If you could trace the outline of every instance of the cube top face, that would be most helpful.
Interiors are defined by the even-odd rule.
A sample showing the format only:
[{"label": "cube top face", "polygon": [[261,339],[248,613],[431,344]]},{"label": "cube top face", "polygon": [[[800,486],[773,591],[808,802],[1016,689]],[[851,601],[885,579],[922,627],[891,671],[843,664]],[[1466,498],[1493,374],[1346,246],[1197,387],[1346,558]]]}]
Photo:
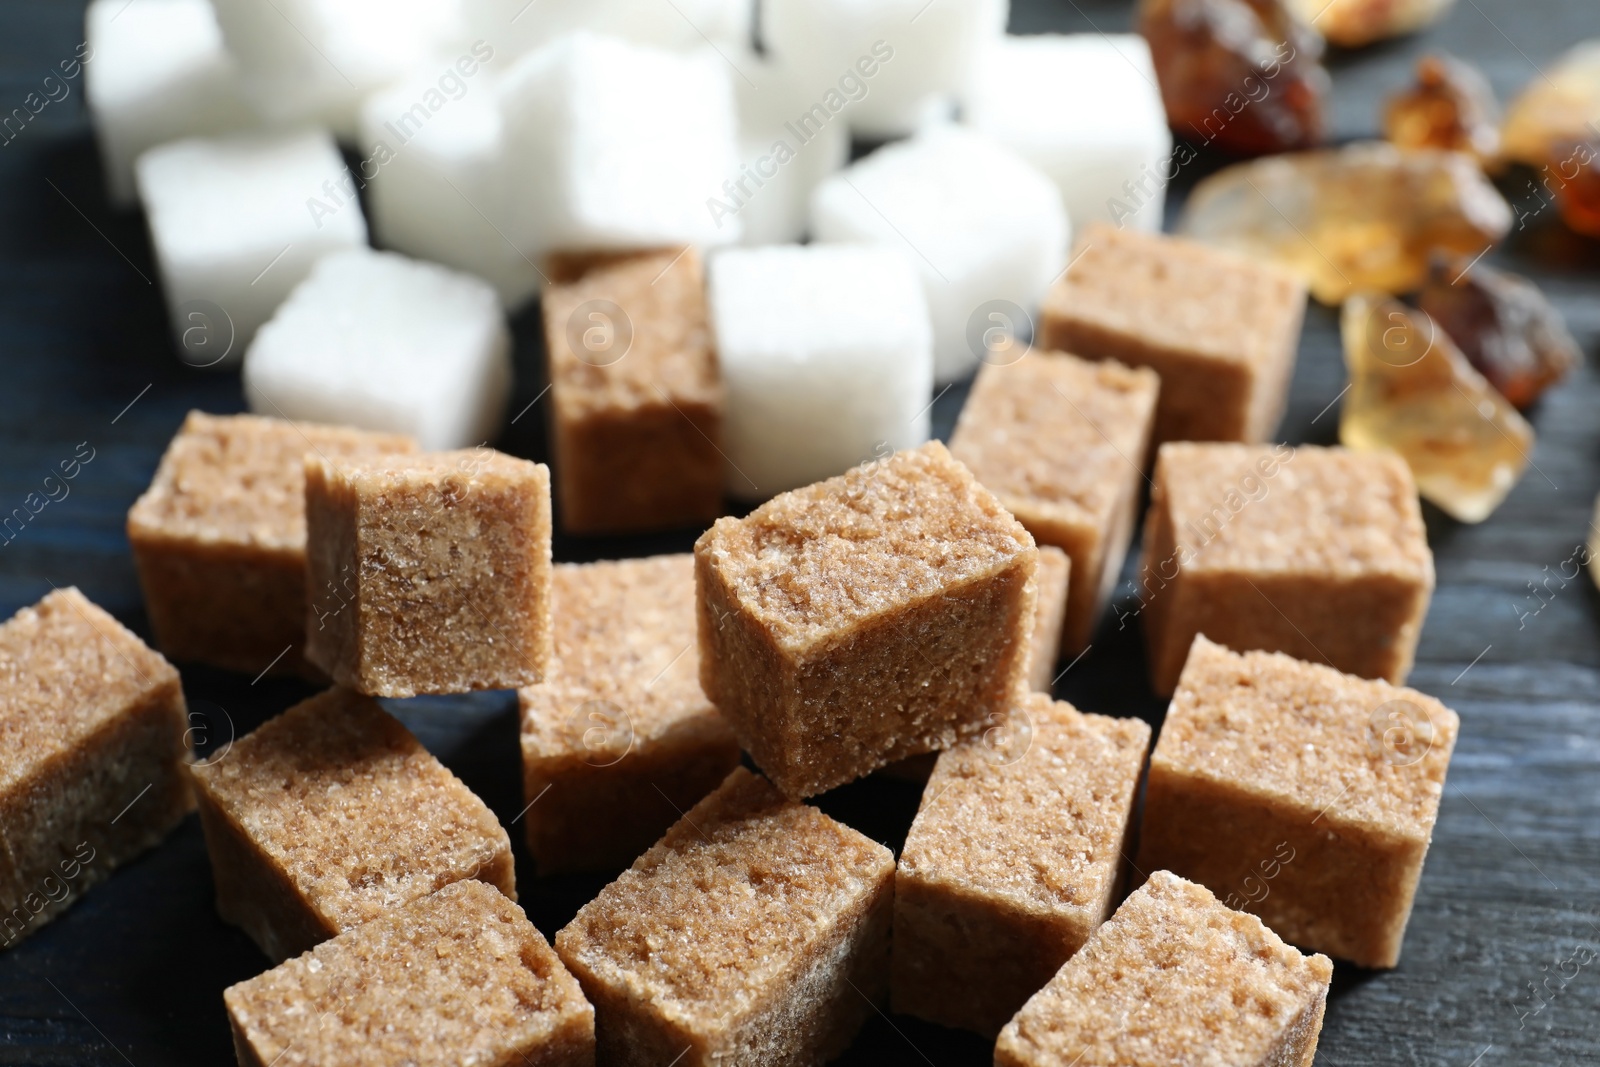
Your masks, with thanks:
[{"label": "cube top face", "polygon": [[359,210],[341,210],[319,219],[306,210],[305,197],[319,194],[325,181],[340,182],[347,172],[332,137],[323,131],[186,140],[159,146],[141,157],[136,166],[141,197],[149,215],[150,229],[163,254],[200,266],[212,262],[234,263],[242,256],[261,256],[262,268],[292,242],[321,247],[366,243],[366,226]]},{"label": "cube top face", "polygon": [[1156,459],[1155,482],[1170,520],[1182,568],[1189,573],[1240,572],[1348,577],[1375,574],[1396,575],[1433,587],[1433,560],[1411,471],[1398,456],[1311,446],[1204,444],[1178,442],[1162,445]]},{"label": "cube top face", "polygon": [[509,838],[491,811],[372,699],[335,688],[302,702],[235,743],[224,759],[194,767],[196,787],[286,873],[314,910],[336,929],[347,929],[458,880],[473,878],[499,861],[509,865]]},{"label": "cube top face", "polygon": [[706,313],[703,271],[699,255],[692,247],[645,253],[600,265],[570,283],[547,286],[542,300],[554,400],[559,416],[567,419],[680,405],[721,406],[722,391]]},{"label": "cube top face", "polygon": [[71,751],[125,713],[179,687],[179,674],[167,661],[73,587],[53,591],[35,605],[20,610],[0,626],[0,794],[5,792]]},{"label": "cube top face", "polygon": [[819,373],[858,376],[880,365],[904,363],[916,353],[927,352],[928,382],[931,386],[931,328],[921,284],[910,262],[898,250],[869,246],[816,245],[724,250],[711,260],[709,294],[719,356],[729,373],[783,380]]},{"label": "cube top face", "polygon": [[[513,1053],[569,1042],[593,1047],[593,1014],[578,985],[520,909],[491,887],[471,880],[453,884],[347,932],[226,991],[224,997],[235,1031],[261,1064],[516,1063]],[[574,1058],[538,1062],[564,1064],[581,1062]]]},{"label": "cube top face", "polygon": [[556,937],[557,949],[568,965],[605,985],[624,989],[655,1006],[655,1011],[699,1028],[724,1028],[761,1006],[762,996],[813,943],[832,934],[835,924],[893,875],[894,858],[886,848],[807,805],[786,800],[767,780],[739,768],[574,918]]},{"label": "cube top face", "polygon": [[1252,1064],[1290,1062],[1268,1058],[1306,1014],[1318,1011],[1332,976],[1332,964],[1324,955],[1305,956],[1285,943],[1254,916],[1226,909],[1207,889],[1160,870],[1132,895],[1003,1030],[997,1046],[997,1064],[1078,1064],[1089,1067],[1194,1063],[1199,1049],[1206,1064]]},{"label": "cube top face", "polygon": [[321,258],[257,334],[247,351],[244,375],[253,410],[291,410],[297,416],[330,423],[357,420],[370,429],[412,430],[427,449],[455,448],[481,443],[497,427],[510,377],[509,336],[493,286],[471,275],[393,253],[360,248],[331,253]]},{"label": "cube top face", "polygon": [[247,415],[215,416],[192,410],[167,449],[151,485],[130,510],[128,522],[131,534],[150,539],[191,541],[214,546],[235,546],[299,555],[305,550],[304,457],[314,452],[329,457],[350,458],[416,451],[416,443],[409,437],[324,426]]},{"label": "cube top face", "polygon": [[821,650],[871,620],[1014,567],[1035,548],[1032,537],[942,444],[936,441],[856,468],[839,477],[781,495],[741,519],[722,518],[696,543],[696,555],[705,557],[743,610],[764,627],[776,645],[794,655]]},{"label": "cube top face", "polygon": [[[356,496],[359,507],[404,507],[415,502],[409,496],[421,492],[438,492],[445,507],[459,506],[472,493],[494,494],[523,491],[549,482],[545,466],[482,447],[441,452],[353,457],[343,462],[332,462],[313,455],[305,461],[307,476],[316,476],[329,485],[337,484]],[[377,513],[363,517],[377,519]]]},{"label": "cube top face", "polygon": [[[990,46],[980,64],[966,119],[975,127],[1045,161],[1070,167],[1072,155],[1131,147],[1143,154],[1162,154],[1170,149],[1171,142],[1149,47],[1138,34],[1007,35]],[[1140,176],[1131,171],[1126,176],[1133,180]]]},{"label": "cube top face", "polygon": [[1108,905],[1121,862],[1121,847],[1149,743],[1151,728],[1141,721],[1084,714],[1043,694],[1030,694],[990,733],[941,754],[900,857],[899,874],[973,895],[998,898],[1023,911],[1050,916],[1071,915],[1096,923]]},{"label": "cube top face", "polygon": [[1280,653],[1252,652],[1237,654],[1200,636],[1195,639],[1152,756],[1152,766],[1168,774],[1206,779],[1297,812],[1332,829],[1357,829],[1393,840],[1426,845],[1431,835],[1459,725],[1459,716],[1435,699],[1414,690],[1344,674],[1326,666],[1301,662]]},{"label": "cube top face", "polygon": [[600,742],[616,747],[616,760],[626,755],[625,743],[647,741],[672,731],[688,718],[714,712],[699,683],[693,556],[682,554],[624,561],[556,565],[553,572],[553,655],[547,683],[521,690],[524,743],[545,752],[593,750]]},{"label": "cube top face", "polygon": [[[1047,247],[1054,255],[1036,258],[1036,282],[1041,292],[1061,266],[1067,244],[1067,225],[1058,190],[1050,179],[1005,146],[971,130],[939,126],[912,139],[882,148],[822,183],[812,195],[812,220],[818,241],[870,241],[900,248],[931,284],[969,285],[994,276],[997,263],[1020,248]],[[892,205],[887,215],[878,211],[877,204]]]},{"label": "cube top face", "polygon": [[1089,361],[1062,354],[1031,351],[1015,364],[982,366],[959,418],[950,451],[1020,519],[1106,529],[1117,510],[1140,481],[1159,389],[1158,375],[1146,368],[1130,369],[1112,361]]},{"label": "cube top face", "polygon": [[1082,233],[1071,267],[1047,297],[1042,315],[1064,319],[1086,328],[1136,341],[1143,346],[1266,374],[1293,356],[1304,312],[1305,284],[1289,272],[1189,241],[1101,224]]}]

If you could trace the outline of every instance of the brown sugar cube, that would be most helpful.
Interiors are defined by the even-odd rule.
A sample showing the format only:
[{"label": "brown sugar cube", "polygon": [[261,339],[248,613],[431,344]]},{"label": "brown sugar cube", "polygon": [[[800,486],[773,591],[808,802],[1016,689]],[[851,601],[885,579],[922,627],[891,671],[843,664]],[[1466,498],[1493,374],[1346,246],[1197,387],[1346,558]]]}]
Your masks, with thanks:
[{"label": "brown sugar cube", "polygon": [[[1064,552],[1052,546],[1040,546],[1035,581],[1037,590],[1035,620],[1030,642],[1028,684],[1032,690],[1048,694],[1053,687],[1055,665],[1062,639],[1062,626],[1067,603],[1070,561]],[[925,783],[932,773],[940,753],[932,751],[898,760],[883,767],[877,773],[894,780]]]},{"label": "brown sugar cube", "polygon": [[1129,823],[1151,731],[1143,721],[1085,715],[1042,694],[1029,694],[983,738],[946,751],[940,756],[902,850],[895,881],[891,998],[894,1011],[992,1036],[1056,973],[1112,911]]},{"label": "brown sugar cube", "polygon": [[458,882],[353,929],[223,993],[240,1067],[307,1067],[320,1064],[429,1067],[594,1067],[594,1016],[577,983],[542,936],[515,904],[481,882]]},{"label": "brown sugar cube", "polygon": [[1034,690],[1047,693],[1051,690],[1055,666],[1063,641],[1064,623],[1068,605],[1071,559],[1059,548],[1040,544],[1036,576],[1036,612],[1031,642],[1029,683]]},{"label": "brown sugar cube", "polygon": [[1324,955],[1303,956],[1254,917],[1224,907],[1209,891],[1164,871],[1156,871],[1004,1028],[995,1047],[994,1067],[1178,1067],[1199,1062],[1225,1067],[1311,1067],[1322,1023],[1333,966]]},{"label": "brown sugar cube", "polygon": [[151,485],[128,512],[127,531],[156,642],[169,656],[259,675],[264,669],[321,676],[303,658],[306,630],[306,537],[303,457],[310,452],[338,460],[416,451],[415,443],[407,437],[243,415],[217,416],[191,411],[164,455]]},{"label": "brown sugar cube", "polygon": [[1016,364],[981,367],[951,440],[951,450],[1029,531],[1040,545],[1054,545],[1065,551],[1072,561],[1062,652],[1070,656],[1085,648],[1119,577],[1139,506],[1158,390],[1157,375],[1146,369],[1132,370],[1114,362],[1092,362],[1065,355],[1031,352]]},{"label": "brown sugar cube", "polygon": [[708,324],[702,264],[693,248],[643,253],[599,263],[569,282],[547,286],[542,299],[553,413],[549,425],[561,528],[574,533],[614,533],[703,525],[722,513],[724,461],[719,449],[724,394]]},{"label": "brown sugar cube", "polygon": [[333,688],[292,707],[233,745],[224,756],[192,768],[221,916],[250,935],[267,956],[280,961],[457,880],[480,879],[515,899],[514,869],[507,835],[490,810],[372,699]]},{"label": "brown sugar cube", "polygon": [[194,806],[183,767],[189,757],[186,710],[178,674],[170,664],[74,588],[54,591],[0,625],[0,950],[12,946],[55,917],[112,870],[157,843]]},{"label": "brown sugar cube", "polygon": [[765,779],[739,768],[587,906],[555,938],[556,949],[594,1006],[600,1062],[708,1067],[713,1064],[813,1065],[840,1055],[887,990],[894,861],[891,851],[807,805],[787,800]]},{"label": "brown sugar cube", "polygon": [[1172,693],[1194,637],[1201,633],[1231,648],[1279,651],[1361,676],[1403,682],[1410,669],[1434,583],[1434,571],[1412,474],[1399,456],[1314,447],[1171,444],[1160,448],[1146,523],[1138,598],[1149,654],[1152,685],[1159,694]]},{"label": "brown sugar cube", "polygon": [[1153,369],[1162,379],[1154,430],[1157,443],[1175,440],[1258,442],[1270,438],[1281,418],[1295,362],[1306,299],[1306,287],[1299,278],[1276,267],[1185,240],[1102,225],[1092,226],[1082,238],[1071,266],[1047,295],[1040,313],[1038,347]]},{"label": "brown sugar cube", "polygon": [[[1062,625],[1067,603],[1070,561],[1064,552],[1052,546],[1039,546],[1036,579],[1037,592],[1035,621],[1030,644],[1029,686],[1034,690],[1048,695],[1053,685],[1053,671],[1062,638]],[[927,752],[900,760],[885,766],[877,773],[895,780],[926,783],[932,773],[940,753]]]},{"label": "brown sugar cube", "polygon": [[741,519],[722,518],[695,543],[702,685],[758,766],[791,798],[820,793],[904,757],[947,747],[982,731],[989,716],[1007,709],[1013,689],[1027,683],[1028,640],[1034,624],[1036,551],[1031,535],[936,441],[855,468],[844,475],[779,495]]},{"label": "brown sugar cube", "polygon": [[739,747],[731,729],[706,698],[699,683],[693,556],[682,554],[627,561],[556,565],[553,583],[554,653],[549,681],[520,690],[528,840],[541,873],[583,870],[621,870],[647,849],[689,808],[721,783],[739,761]]},{"label": "brown sugar cube", "polygon": [[1167,869],[1208,886],[1232,905],[1255,913],[1288,941],[1369,967],[1395,966],[1432,832],[1459,723],[1455,713],[1421,692],[1354,677],[1277,653],[1236,653],[1197,637],[1152,756],[1139,863],[1144,870]]},{"label": "brown sugar cube", "polygon": [[307,657],[340,684],[374,696],[396,697],[518,687],[541,681],[550,656],[551,527],[548,468],[485,448],[337,463],[312,455],[305,460],[310,606],[307,624]]}]

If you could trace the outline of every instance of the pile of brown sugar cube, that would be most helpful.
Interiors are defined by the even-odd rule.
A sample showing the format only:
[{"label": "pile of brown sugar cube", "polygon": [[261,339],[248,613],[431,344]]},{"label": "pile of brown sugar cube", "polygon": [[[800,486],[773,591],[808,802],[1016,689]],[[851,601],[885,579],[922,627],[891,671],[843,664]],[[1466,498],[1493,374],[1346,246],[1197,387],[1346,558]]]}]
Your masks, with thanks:
[{"label": "pile of brown sugar cube", "polygon": [[[1311,1063],[1336,958],[1366,968],[1396,967],[1459,726],[1452,710],[1404,685],[1435,580],[1412,473],[1398,457],[1269,443],[1287,392],[1305,291],[1285,275],[1162,237],[1109,232],[1059,283],[1033,348],[1014,363],[983,365],[951,440],[892,451],[729,518],[695,432],[626,397],[687,347],[711,374],[706,420],[716,419],[715,357],[692,329],[651,359],[607,367],[552,356],[557,503],[598,529],[618,524],[607,481],[627,456],[668,455],[635,490],[651,524],[709,521],[690,554],[578,564],[552,563],[552,472],[489,448],[426,453],[407,437],[254,416],[189,415],[127,523],[157,645],[175,660],[300,674],[327,686],[206,762],[191,756],[178,671],[75,589],[58,590],[0,627],[0,901],[8,944],[30,932],[197,808],[212,866],[218,913],[250,935],[272,966],[221,995],[242,1067],[318,1064],[821,1064],[841,1054],[873,1014],[891,1010],[987,1036],[1003,1067],[1151,1065]],[[525,839],[538,872],[621,872],[549,940],[522,913],[507,828],[378,699],[515,689],[520,703]],[[1054,666],[1082,652],[1105,615],[1148,486],[1137,602],[1154,689],[1172,700],[1160,730],[1051,699]],[[899,855],[806,801],[874,773],[927,781]],[[1229,291],[1248,344],[1151,322],[1150,306],[1182,314],[1211,287]],[[703,324],[703,290],[682,286],[657,313]],[[42,878],[69,888],[33,908]]]}]

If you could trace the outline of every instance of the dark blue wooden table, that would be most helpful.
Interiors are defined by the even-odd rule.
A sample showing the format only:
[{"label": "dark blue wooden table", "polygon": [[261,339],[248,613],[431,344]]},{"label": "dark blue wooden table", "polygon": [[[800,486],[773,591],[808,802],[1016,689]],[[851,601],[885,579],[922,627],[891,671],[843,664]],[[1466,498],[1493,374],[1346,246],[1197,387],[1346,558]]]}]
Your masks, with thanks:
[{"label": "dark blue wooden table", "polygon": [[[1411,682],[1459,711],[1464,722],[1400,968],[1384,974],[1339,967],[1317,1062],[1344,1065],[1600,1064],[1600,598],[1586,573],[1570,578],[1600,483],[1600,378],[1588,367],[1546,399],[1532,417],[1540,436],[1532,468],[1500,511],[1481,527],[1462,527],[1428,510],[1439,581]],[[240,411],[238,376],[188,370],[174,357],[141,217],[108,207],[77,81],[0,150],[0,515],[20,506],[62,459],[92,455],[68,488],[0,541],[0,615],[32,602],[55,585],[75,584],[139,632],[148,632],[122,523],[186,410]],[[98,887],[66,915],[0,958],[0,1064],[216,1064],[233,1062],[220,991],[266,966],[249,940],[215,916],[202,838],[192,817],[160,847]],[[1405,82],[1417,54],[1441,47],[1480,64],[1503,96],[1523,85],[1575,40],[1600,35],[1600,11],[1591,0],[1464,0],[1426,35],[1335,58],[1334,135],[1372,136],[1382,96]],[[391,708],[508,822],[521,810],[515,704],[509,693],[394,703]],[[1522,172],[1501,183],[1522,222],[1493,260],[1536,278],[1558,304],[1592,359],[1600,339],[1600,244],[1568,234]],[[9,114],[83,38],[78,0],[0,0],[0,114]],[[1148,690],[1137,632],[1117,627],[1114,614],[1056,691],[1086,710],[1160,720],[1164,707]],[[206,749],[245,732],[307,693],[307,686],[185,667],[184,685]],[[1333,312],[1311,308],[1282,439],[1331,443],[1344,379]],[[878,1017],[866,1029],[847,1062],[987,1064],[987,1043],[900,1017]],[[896,848],[916,808],[915,788],[869,780],[821,798],[828,811]],[[1126,30],[1132,5],[1124,0],[1014,0],[1014,32]],[[596,879],[536,880],[523,854],[518,870],[524,906],[550,935],[600,886]],[[687,550],[692,534],[643,540],[558,540],[558,560]],[[517,412],[542,389],[536,307],[517,316]],[[543,459],[542,401],[497,442],[507,452]],[[947,434],[965,391],[956,387],[935,404],[935,429]],[[1216,163],[1202,159],[1182,173],[1173,198]]]}]

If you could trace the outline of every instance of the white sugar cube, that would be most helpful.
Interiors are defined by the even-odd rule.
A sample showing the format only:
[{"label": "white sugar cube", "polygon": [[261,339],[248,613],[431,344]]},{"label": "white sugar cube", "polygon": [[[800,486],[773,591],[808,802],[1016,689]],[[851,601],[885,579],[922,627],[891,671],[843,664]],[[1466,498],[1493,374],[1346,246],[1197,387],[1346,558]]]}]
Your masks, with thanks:
[{"label": "white sugar cube", "polygon": [[761,34],[770,53],[814,78],[833,84],[853,132],[868,138],[893,137],[912,133],[940,98],[962,98],[969,87],[983,46],[1002,35],[1010,7],[1005,0],[761,0]]},{"label": "white sugar cube", "polygon": [[375,240],[387,248],[468,271],[493,283],[506,307],[516,307],[535,291],[541,278],[531,255],[525,258],[509,242],[509,184],[505,160],[505,129],[490,72],[461,65],[442,67],[435,63],[408,79],[370,97],[363,106],[360,143],[362,151],[361,175],[368,185],[368,203]]},{"label": "white sugar cube", "polygon": [[472,36],[483,39],[512,55],[522,55],[565,34],[585,29],[639,43],[667,49],[694,49],[713,41],[720,49],[743,50],[750,46],[754,0],[533,0],[464,0],[465,21]]},{"label": "white sugar cube", "polygon": [[708,286],[710,313],[726,391],[723,445],[728,460],[727,489],[736,498],[758,499],[835,475],[864,461],[922,443],[929,435],[933,362],[927,306],[915,270],[896,249],[862,245],[791,245],[724,250],[711,259]]},{"label": "white sugar cube", "polygon": [[1154,232],[1161,227],[1172,142],[1148,45],[1137,35],[1082,34],[1007,37],[987,49],[965,108],[965,121],[1019,152],[1051,177],[1059,186],[1073,226],[1080,230],[1092,221],[1104,221]]},{"label": "white sugar cube", "polygon": [[729,75],[714,52],[674,53],[580,31],[564,37],[518,60],[501,83],[501,99],[508,133],[508,166],[517,182],[511,238],[523,252],[724,243],[739,239],[738,219],[717,221],[707,202],[737,170],[737,125]]},{"label": "white sugar cube", "polygon": [[328,252],[366,244],[366,228],[350,175],[331,137],[322,131],[181,140],[149,150],[136,162],[136,180],[182,360],[195,366],[236,364],[248,341],[319,259]]},{"label": "white sugar cube", "polygon": [[413,435],[426,450],[446,450],[478,445],[494,439],[503,420],[511,383],[509,334],[494,289],[476,277],[392,253],[355,249],[324,257],[257,336],[246,356],[242,375],[250,409],[260,414]]},{"label": "white sugar cube", "polygon": [[328,125],[343,139],[354,141],[360,104],[368,94],[387,85],[436,55],[463,53],[485,61],[494,51],[486,42],[468,45],[458,0],[212,0],[228,49],[238,60],[247,94],[258,111],[277,123],[319,122]]},{"label": "white sugar cube", "polygon": [[133,161],[150,147],[186,137],[227,133],[252,127],[258,121],[242,95],[234,60],[226,53],[210,0],[93,0],[86,10],[86,39],[92,60],[84,65],[85,90],[112,202],[130,206],[135,200]]},{"label": "white sugar cube", "polygon": [[898,247],[919,271],[932,317],[936,380],[942,383],[966,375],[984,352],[994,324],[1026,341],[1039,300],[1065,263],[1069,228],[1057,189],[1043,173],[1008,149],[976,133],[956,127],[934,127],[914,139],[888,145],[821,183],[812,197],[812,234],[822,242],[871,242]]},{"label": "white sugar cube", "polygon": [[810,193],[823,178],[841,168],[849,157],[849,130],[844,119],[819,121],[808,112],[825,87],[809,83],[791,67],[748,53],[730,54],[739,120],[739,168],[714,195],[711,210],[720,223],[736,215],[743,227],[743,243],[753,245],[790,243],[800,240],[807,232]]}]

